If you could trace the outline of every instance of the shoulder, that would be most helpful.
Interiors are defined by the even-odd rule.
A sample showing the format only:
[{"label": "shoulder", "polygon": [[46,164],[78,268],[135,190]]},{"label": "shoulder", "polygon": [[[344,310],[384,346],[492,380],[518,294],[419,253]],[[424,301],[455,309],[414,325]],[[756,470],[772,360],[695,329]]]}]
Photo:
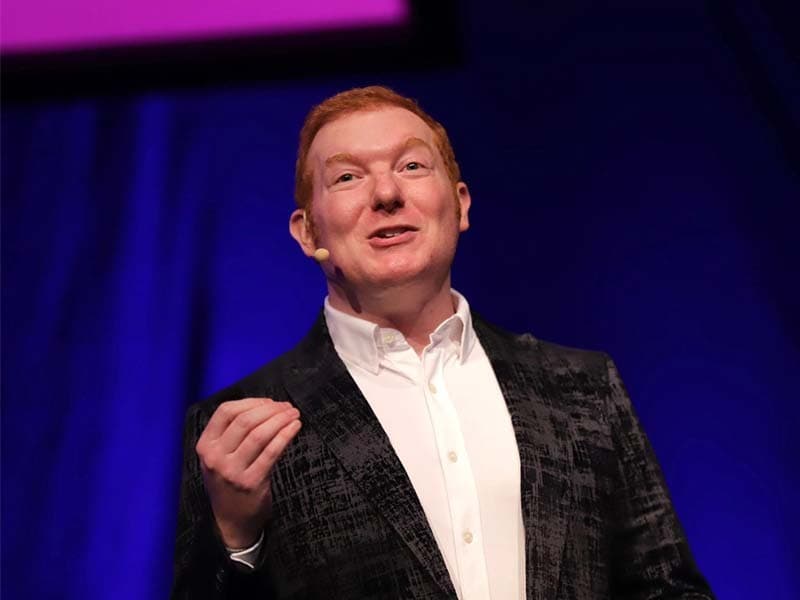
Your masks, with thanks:
[{"label": "shoulder", "polygon": [[568,380],[571,385],[580,388],[590,388],[595,391],[608,386],[610,369],[613,365],[608,355],[603,351],[571,347],[540,339],[529,333],[513,333],[489,322],[476,314],[472,314],[475,330],[487,353],[493,359],[509,360],[535,369],[540,375],[564,385]]},{"label": "shoulder", "polygon": [[309,332],[295,347],[265,364],[256,370],[213,394],[205,399],[190,406],[189,415],[210,417],[219,405],[224,402],[253,397],[267,397],[278,401],[289,400],[285,388],[285,380],[293,365],[315,360],[315,355],[319,355],[327,346],[325,342],[329,337],[321,313]]}]

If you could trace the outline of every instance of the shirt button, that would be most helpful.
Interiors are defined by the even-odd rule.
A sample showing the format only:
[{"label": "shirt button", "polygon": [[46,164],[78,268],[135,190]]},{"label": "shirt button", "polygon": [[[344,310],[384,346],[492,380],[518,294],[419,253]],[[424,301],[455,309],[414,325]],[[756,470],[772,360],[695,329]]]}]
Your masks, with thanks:
[{"label": "shirt button", "polygon": [[450,462],[454,463],[458,461],[458,456],[456,452],[452,451],[451,450],[448,454],[448,458]]},{"label": "shirt button", "polygon": [[384,342],[388,344],[392,343],[395,339],[395,335],[390,333],[391,334],[388,334],[384,335]]},{"label": "shirt button", "polygon": [[431,393],[436,394],[437,390],[436,386],[432,383],[430,383],[429,382],[428,387]]},{"label": "shirt button", "polygon": [[469,544],[473,541],[473,534],[469,531],[465,531],[463,535],[463,538],[466,543]]}]

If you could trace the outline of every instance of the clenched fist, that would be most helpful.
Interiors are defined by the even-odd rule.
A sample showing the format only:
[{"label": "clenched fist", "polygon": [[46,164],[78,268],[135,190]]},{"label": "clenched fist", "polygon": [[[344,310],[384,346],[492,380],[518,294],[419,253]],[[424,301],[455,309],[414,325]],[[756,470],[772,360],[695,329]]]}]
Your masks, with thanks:
[{"label": "clenched fist", "polygon": [[300,412],[288,402],[276,402],[267,398],[248,398],[222,403],[215,411],[197,443],[196,448],[215,519],[225,545],[231,548],[244,548],[252,545],[258,538],[268,518],[272,502],[270,476],[274,466],[288,445],[301,428]]}]

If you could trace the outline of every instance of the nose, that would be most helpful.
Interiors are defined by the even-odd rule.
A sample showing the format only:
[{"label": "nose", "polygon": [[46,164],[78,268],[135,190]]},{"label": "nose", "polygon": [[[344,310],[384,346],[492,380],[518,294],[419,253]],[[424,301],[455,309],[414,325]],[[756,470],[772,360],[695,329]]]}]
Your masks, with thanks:
[{"label": "nose", "polygon": [[378,211],[384,211],[391,214],[404,205],[403,197],[400,189],[394,177],[393,173],[389,172],[377,176],[373,197],[373,210]]}]

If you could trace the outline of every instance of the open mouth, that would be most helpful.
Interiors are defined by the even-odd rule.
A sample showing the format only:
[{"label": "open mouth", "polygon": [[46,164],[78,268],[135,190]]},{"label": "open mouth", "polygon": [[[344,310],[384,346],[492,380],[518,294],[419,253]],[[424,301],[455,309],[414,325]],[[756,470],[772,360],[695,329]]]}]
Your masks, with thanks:
[{"label": "open mouth", "polygon": [[392,239],[410,231],[417,231],[417,228],[406,225],[400,225],[400,226],[381,228],[377,230],[370,235],[370,239],[374,238],[383,239]]}]

